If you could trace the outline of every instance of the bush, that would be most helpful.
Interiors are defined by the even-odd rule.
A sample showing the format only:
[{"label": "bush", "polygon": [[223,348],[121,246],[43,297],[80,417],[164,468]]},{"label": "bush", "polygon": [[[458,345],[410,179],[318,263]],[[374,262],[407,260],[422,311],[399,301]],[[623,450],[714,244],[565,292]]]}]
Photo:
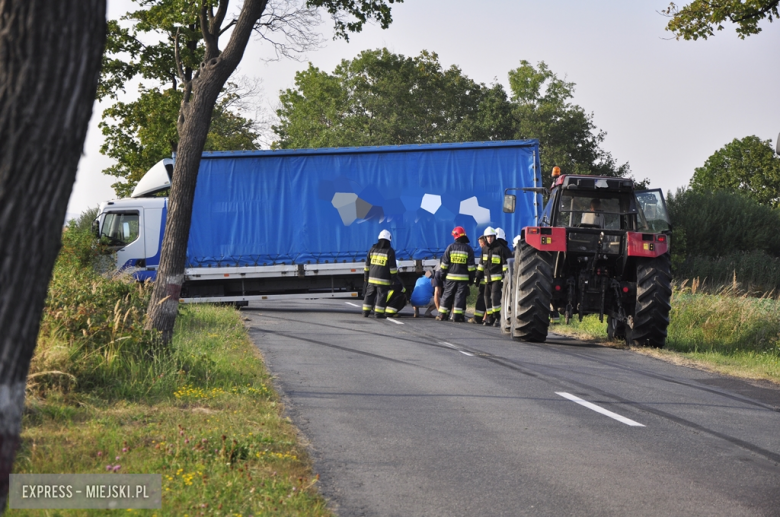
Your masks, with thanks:
[{"label": "bush", "polygon": [[764,206],[741,194],[730,192],[695,192],[690,190],[678,189],[677,194],[668,194],[668,206],[673,228],[671,243],[673,271],[676,281],[698,278],[713,287],[733,283],[735,275],[744,290],[767,292],[780,286],[780,211]]},{"label": "bush", "polygon": [[717,257],[742,252],[762,251],[776,257],[780,256],[780,212],[737,193],[723,191],[711,193],[704,193],[678,189],[677,194],[668,194],[668,206],[673,229],[673,254]]},{"label": "bush", "polygon": [[31,363],[29,387],[40,397],[52,389],[68,392],[85,392],[101,387],[110,392],[122,391],[131,385],[155,373],[159,366],[159,355],[151,354],[156,342],[156,334],[143,329],[146,309],[150,295],[150,289],[126,276],[108,276],[99,274],[96,267],[106,256],[106,249],[98,243],[89,230],[94,214],[87,213],[78,219],[70,222],[63,234],[61,250],[54,268],[42,319],[36,350]]}]

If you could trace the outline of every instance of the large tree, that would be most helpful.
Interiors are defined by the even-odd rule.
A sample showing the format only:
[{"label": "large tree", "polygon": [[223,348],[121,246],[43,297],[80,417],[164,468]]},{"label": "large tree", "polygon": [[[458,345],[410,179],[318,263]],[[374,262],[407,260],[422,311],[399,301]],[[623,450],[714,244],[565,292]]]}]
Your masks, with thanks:
[{"label": "large tree", "polygon": [[[163,34],[158,45],[140,45],[136,51],[139,62],[149,59],[159,59],[162,64],[173,55],[175,75],[181,87],[182,95],[177,120],[178,144],[170,194],[168,215],[157,276],[148,311],[147,328],[160,330],[163,342],[171,341],[184,275],[184,270],[194,196],[201,155],[205,146],[214,108],[220,93],[240,62],[252,33],[256,31],[261,37],[273,42],[271,35],[277,30],[289,44],[276,44],[276,51],[285,55],[307,46],[311,41],[316,8],[325,8],[334,20],[336,37],[348,38],[349,33],[360,31],[366,22],[375,20],[385,29],[392,21],[390,5],[403,0],[245,0],[236,18],[228,21],[229,0],[137,0],[145,9],[132,15],[141,21],[140,29]],[[104,85],[121,84],[146,72],[120,59],[110,58],[105,66],[111,72],[103,80]],[[230,34],[223,50],[219,47],[221,39]],[[165,66],[161,66],[159,73],[164,75]]]},{"label": "large tree", "polygon": [[763,141],[756,136],[749,136],[742,139],[735,139],[708,158],[703,166],[695,169],[690,185],[693,190],[701,192],[722,190],[741,192],[761,204],[780,208],[780,158],[776,157],[770,140]]},{"label": "large tree", "polygon": [[672,2],[663,13],[671,18],[667,25],[666,30],[674,33],[677,39],[681,38],[688,40],[707,39],[714,34],[715,29],[719,31],[724,29],[723,23],[728,21],[736,25],[736,32],[741,39],[761,32],[760,22],[765,19],[771,22],[780,15],[778,9],[780,0],[693,0],[688,4],[680,7]]},{"label": "large tree", "polygon": [[592,114],[587,114],[583,108],[571,102],[573,97],[575,84],[558,78],[543,61],[535,67],[523,59],[519,67],[509,72],[509,81],[516,123],[515,138],[535,138],[539,140],[541,157],[546,169],[558,165],[565,174],[593,174],[611,176],[629,176],[630,170],[628,163],[618,165],[610,153],[600,148],[607,134],[595,126]]},{"label": "large tree", "polygon": [[409,58],[382,49],[361,52],[354,60],[343,60],[331,74],[312,66],[296,74],[295,88],[284,91],[280,96],[279,123],[274,129],[280,137],[275,147],[288,148],[403,144],[536,138],[540,141],[541,159],[550,167],[556,164],[568,173],[626,176],[630,172],[627,164],[617,165],[613,157],[601,148],[606,134],[596,128],[591,115],[572,102],[575,84],[559,79],[542,61],[537,68],[522,60],[520,67],[509,72],[511,99],[500,84],[488,86],[471,80],[456,66],[442,67],[435,53],[424,51],[417,57]]},{"label": "large tree", "polygon": [[94,102],[106,29],[105,0],[0,0],[0,158],[0,289],[0,453],[0,514],[5,508],[9,485],[9,477],[18,443],[29,364],[35,347],[48,284],[61,241],[63,223]]},{"label": "large tree", "polygon": [[[280,95],[281,107],[277,112],[281,122],[274,128],[279,136],[276,148],[326,147],[426,143],[512,138],[509,123],[502,127],[485,118],[509,117],[510,106],[500,85],[491,88],[467,78],[456,65],[444,70],[436,54],[422,51],[418,57],[407,57],[381,49],[363,51],[355,59],[342,61],[331,75],[311,65],[307,69],[297,73],[295,79],[296,88],[287,90]],[[492,107],[491,100],[499,104],[500,114],[484,113]]]}]

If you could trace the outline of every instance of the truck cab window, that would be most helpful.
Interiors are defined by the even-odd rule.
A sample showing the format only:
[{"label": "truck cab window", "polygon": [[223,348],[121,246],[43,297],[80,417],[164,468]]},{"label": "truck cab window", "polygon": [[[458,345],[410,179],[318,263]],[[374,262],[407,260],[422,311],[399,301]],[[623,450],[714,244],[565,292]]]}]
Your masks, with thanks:
[{"label": "truck cab window", "polygon": [[109,240],[110,245],[123,246],[135,241],[139,235],[139,212],[110,212],[105,215],[101,236]]}]

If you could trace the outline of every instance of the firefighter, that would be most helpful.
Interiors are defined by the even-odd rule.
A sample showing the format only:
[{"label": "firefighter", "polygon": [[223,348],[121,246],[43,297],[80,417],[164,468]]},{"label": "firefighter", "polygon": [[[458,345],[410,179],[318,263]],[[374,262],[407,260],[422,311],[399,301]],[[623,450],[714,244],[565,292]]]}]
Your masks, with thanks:
[{"label": "firefighter", "polygon": [[473,250],[469,244],[469,240],[464,229],[458,226],[453,229],[452,234],[455,242],[448,246],[441,259],[441,267],[445,280],[444,291],[439,309],[440,315],[435,319],[442,322],[448,319],[451,302],[453,305],[454,322],[465,322],[465,315],[466,299],[469,293],[469,284],[474,281],[476,270]]},{"label": "firefighter", "polygon": [[[482,260],[480,262],[486,284],[484,294],[486,313],[483,324],[487,326],[500,326],[500,318],[503,284],[503,279],[507,269],[508,248],[497,240],[497,231],[489,226],[484,233],[487,245],[483,250]],[[502,230],[502,235],[505,243],[505,236]]]},{"label": "firefighter", "polygon": [[377,243],[369,250],[364,269],[364,281],[366,285],[363,306],[363,316],[368,317],[373,309],[377,319],[386,318],[386,305],[389,290],[397,274],[397,265],[394,251],[391,245],[392,236],[388,230],[382,230],[379,235]]},{"label": "firefighter", "polygon": [[[507,253],[507,260],[513,257],[513,253],[506,239],[506,236],[504,230],[500,228],[496,228],[496,241],[505,247],[506,249],[505,253]],[[506,265],[504,271],[508,270],[508,265]]]},{"label": "firefighter", "polygon": [[406,289],[397,274],[393,276],[393,282],[387,295],[386,312],[387,317],[397,317],[399,312],[404,308],[407,303],[407,298]]},{"label": "firefighter", "polygon": [[[477,269],[475,283],[478,287],[478,294],[473,317],[468,320],[469,323],[482,324],[485,313],[486,307],[484,298],[485,282],[483,273],[484,269],[480,259]],[[485,249],[486,247],[485,236],[478,236],[478,242],[482,252],[482,257],[485,257]]]}]

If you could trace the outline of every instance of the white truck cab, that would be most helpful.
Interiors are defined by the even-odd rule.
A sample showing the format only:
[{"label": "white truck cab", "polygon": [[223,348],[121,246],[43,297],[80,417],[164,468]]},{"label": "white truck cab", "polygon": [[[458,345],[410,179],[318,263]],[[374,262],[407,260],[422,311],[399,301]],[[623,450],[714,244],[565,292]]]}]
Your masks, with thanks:
[{"label": "white truck cab", "polygon": [[118,270],[132,269],[134,278],[141,281],[154,277],[159,263],[161,244],[167,212],[167,197],[150,197],[170,188],[173,159],[164,159],[151,168],[138,183],[130,198],[108,201],[100,204],[96,224],[97,235],[107,240],[109,245],[116,250]]}]

